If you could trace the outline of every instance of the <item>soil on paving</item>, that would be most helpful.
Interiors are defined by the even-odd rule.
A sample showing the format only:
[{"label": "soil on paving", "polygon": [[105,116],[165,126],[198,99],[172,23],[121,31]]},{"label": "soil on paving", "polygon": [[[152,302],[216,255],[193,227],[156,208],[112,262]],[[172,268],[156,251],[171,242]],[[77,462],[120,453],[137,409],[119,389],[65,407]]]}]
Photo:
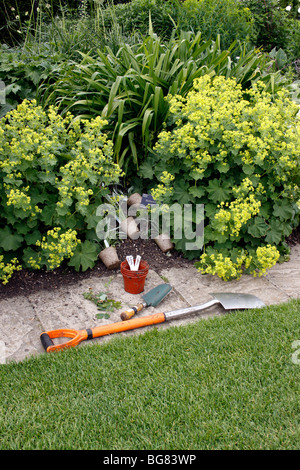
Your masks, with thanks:
[{"label": "soil on paving", "polygon": [[[81,280],[96,276],[106,276],[119,270],[109,271],[99,259],[94,268],[90,269],[85,272],[77,272],[72,268],[68,267],[66,263],[55,270],[51,271],[42,270],[38,271],[22,270],[15,273],[6,285],[0,284],[0,300],[9,298],[20,295],[29,295],[40,290],[51,290],[74,284]],[[178,268],[188,266],[193,266],[196,260],[189,260],[184,258],[182,254],[174,250],[165,255],[152,239],[145,240],[139,239],[136,240],[126,239],[120,245],[116,247],[120,261],[125,260],[127,255],[141,255],[142,259],[147,261],[151,269],[155,270],[159,275],[162,270],[174,267]],[[294,246],[300,243],[300,224],[287,239],[288,246]]]}]

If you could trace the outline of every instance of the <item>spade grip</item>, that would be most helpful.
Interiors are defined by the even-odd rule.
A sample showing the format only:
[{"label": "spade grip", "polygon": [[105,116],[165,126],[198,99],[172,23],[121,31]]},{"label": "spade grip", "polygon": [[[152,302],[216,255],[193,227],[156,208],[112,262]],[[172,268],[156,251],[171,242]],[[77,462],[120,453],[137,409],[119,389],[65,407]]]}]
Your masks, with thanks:
[{"label": "spade grip", "polygon": [[121,319],[124,321],[131,319],[134,315],[142,310],[146,307],[151,306],[155,307],[160,303],[171,290],[172,288],[170,284],[164,284],[159,285],[152,289],[146,294],[142,297],[143,301],[135,306],[121,313]]},{"label": "spade grip", "polygon": [[[123,321],[100,326],[89,329],[78,330],[72,329],[60,329],[44,332],[40,336],[41,341],[46,352],[50,352],[72,347],[76,346],[82,341],[99,337],[112,334],[139,328],[165,322],[166,318],[164,313],[157,313],[147,316],[133,319],[123,322]],[[69,341],[54,345],[52,338],[64,338],[66,337],[71,339]]]},{"label": "spade grip", "polygon": [[126,321],[130,319],[136,314],[142,310],[145,306],[145,304],[141,303],[121,313],[121,317],[122,321]]}]

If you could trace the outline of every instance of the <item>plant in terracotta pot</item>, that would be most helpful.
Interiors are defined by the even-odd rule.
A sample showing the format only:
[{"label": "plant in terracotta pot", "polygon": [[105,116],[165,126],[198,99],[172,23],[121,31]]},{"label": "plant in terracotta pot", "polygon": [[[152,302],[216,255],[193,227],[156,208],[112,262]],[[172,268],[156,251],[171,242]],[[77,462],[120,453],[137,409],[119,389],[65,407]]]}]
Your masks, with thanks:
[{"label": "plant in terracotta pot", "polygon": [[115,269],[119,267],[120,263],[115,245],[117,244],[119,237],[119,231],[116,222],[118,219],[115,212],[117,203],[119,196],[117,190],[113,188],[112,194],[106,196],[106,200],[108,201],[108,205],[106,204],[101,215],[105,215],[101,222],[101,229],[97,233],[102,249],[98,256],[108,269]]},{"label": "plant in terracotta pot", "polygon": [[107,269],[117,269],[120,265],[120,260],[119,260],[116,248],[114,245],[110,245],[108,241],[106,239],[102,241],[105,247],[105,248],[102,249],[98,256],[105,265]]},{"label": "plant in terracotta pot", "polygon": [[155,237],[154,240],[155,242],[159,247],[163,253],[167,253],[169,251],[173,250],[174,246],[168,234],[164,233],[162,233]]},{"label": "plant in terracotta pot", "polygon": [[122,191],[114,189],[111,194],[106,196],[107,201],[111,206],[111,216],[115,219],[119,226],[119,238],[123,240],[127,236],[131,239],[136,239],[139,235],[139,229],[135,221],[134,217],[128,216],[127,209],[127,196],[124,195]]},{"label": "plant in terracotta pot", "polygon": [[[152,214],[151,221],[151,237],[161,250],[164,254],[174,249],[174,245],[171,239],[170,234],[169,226],[162,222],[159,218],[155,217],[156,216]],[[155,214],[155,208],[153,213]]]}]

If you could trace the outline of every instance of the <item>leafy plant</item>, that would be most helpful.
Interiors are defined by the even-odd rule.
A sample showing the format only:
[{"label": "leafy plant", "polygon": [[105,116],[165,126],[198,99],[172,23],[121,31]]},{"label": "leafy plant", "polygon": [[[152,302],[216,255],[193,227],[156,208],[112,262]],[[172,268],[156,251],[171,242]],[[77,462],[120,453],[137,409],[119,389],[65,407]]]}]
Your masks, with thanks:
[{"label": "leafy plant", "polygon": [[203,36],[206,40],[213,39],[219,34],[221,37],[221,45],[223,49],[228,48],[235,40],[239,40],[243,42],[250,42],[254,37],[254,21],[253,16],[248,8],[245,8],[244,2],[240,2],[235,0],[186,0],[179,4],[177,11],[177,24],[180,29],[197,31],[201,31]]},{"label": "leafy plant", "polygon": [[[212,79],[207,75],[195,81],[194,89],[185,98],[178,96],[170,97],[170,118],[168,128],[160,133],[154,154],[147,163],[153,168],[153,174],[160,183],[151,191],[154,199],[167,204],[204,204],[205,215],[204,250],[197,265],[203,273],[216,274],[226,280],[239,277],[244,270],[252,275],[263,274],[283,255],[287,253],[286,238],[299,221],[300,197],[300,142],[298,106],[291,102],[285,91],[279,91],[274,99],[262,82],[258,82],[250,89],[243,91],[233,78],[217,77]],[[183,251],[189,257],[200,256],[201,251],[187,251],[185,247],[186,240],[183,235],[174,240],[177,248]]]},{"label": "leafy plant", "polygon": [[114,143],[114,154],[115,160],[127,174],[136,171],[155,142],[157,137],[168,117],[169,105],[165,99],[169,94],[185,96],[192,89],[194,80],[204,74],[232,76],[246,89],[259,79],[264,80],[269,90],[274,92],[281,82],[280,74],[271,72],[273,61],[258,51],[249,51],[241,44],[234,44],[227,50],[221,50],[219,37],[214,41],[203,41],[201,33],[181,32],[178,37],[172,37],[169,42],[165,43],[153,33],[150,18],[150,34],[140,42],[134,45],[122,44],[116,53],[107,47],[104,52],[99,50],[97,58],[84,55],[81,64],[76,64],[63,75],[59,75],[55,84],[41,87],[40,91],[43,105],[56,104],[63,116],[68,110],[78,117],[91,118],[100,115],[109,122],[106,128]]},{"label": "leafy plant", "polygon": [[0,118],[13,109],[25,99],[31,100],[37,98],[37,91],[39,86],[45,81],[51,84],[51,76],[56,76],[56,74],[64,73],[69,66],[68,64],[67,57],[58,51],[54,51],[52,47],[48,44],[43,44],[43,46],[39,47],[33,45],[27,48],[9,48],[5,45],[0,46],[0,80],[4,82],[5,86],[5,103],[0,104]]},{"label": "leafy plant", "polygon": [[182,2],[175,0],[130,0],[132,1],[112,6],[110,5],[102,10],[102,15],[105,26],[109,28],[114,22],[118,22],[122,27],[123,34],[128,35],[134,31],[144,37],[148,32],[148,17],[150,12],[154,29],[157,35],[165,40],[169,40],[176,29],[196,32],[201,31],[203,40],[215,39],[219,33],[221,36],[223,50],[230,46],[234,40],[247,41],[253,34],[253,18],[249,9],[245,7],[236,0],[186,0]]},{"label": "leafy plant", "polygon": [[109,298],[109,294],[106,292],[102,292],[102,291],[95,293],[91,287],[88,292],[83,294],[84,298],[93,302],[102,313],[96,314],[96,318],[100,319],[104,318],[107,319],[111,316],[106,312],[112,312],[116,309],[122,308],[121,307],[122,303],[111,298]]},{"label": "leafy plant", "polygon": [[154,30],[160,37],[168,40],[171,36],[174,28],[176,25],[176,20],[181,4],[175,0],[131,0],[131,1],[114,5],[109,4],[101,11],[103,23],[106,29],[111,29],[114,23],[117,23],[121,25],[123,34],[128,36],[133,33],[137,33],[140,37],[147,35],[149,27],[149,13],[152,19]]},{"label": "leafy plant", "polygon": [[[282,49],[288,54],[290,63],[299,58],[300,25],[296,15],[300,4],[296,0],[292,0],[288,3],[284,0],[243,0],[244,6],[250,9],[254,19],[254,38],[256,46],[262,46],[266,51],[270,51],[275,47],[278,49]],[[286,7],[287,5],[291,6],[291,10],[287,12]]]},{"label": "leafy plant", "polygon": [[74,14],[82,2],[77,0],[2,0],[0,7],[0,42],[8,43],[13,46],[15,46],[19,44],[23,37],[23,30],[25,29],[25,33],[30,31],[35,36],[40,30],[43,23],[50,22],[48,21],[71,12]]},{"label": "leafy plant", "polygon": [[73,121],[73,115],[67,114],[63,119],[51,106],[47,112],[33,102],[25,101],[0,120],[0,197],[2,210],[0,218],[1,225],[0,238],[0,278],[7,282],[10,273],[19,266],[36,269],[44,266],[48,269],[55,269],[66,259],[76,270],[92,268],[97,258],[97,248],[95,228],[99,219],[96,215],[96,209],[108,192],[108,185],[118,182],[122,170],[112,161],[113,144],[102,131],[105,122],[99,118],[89,121]]}]

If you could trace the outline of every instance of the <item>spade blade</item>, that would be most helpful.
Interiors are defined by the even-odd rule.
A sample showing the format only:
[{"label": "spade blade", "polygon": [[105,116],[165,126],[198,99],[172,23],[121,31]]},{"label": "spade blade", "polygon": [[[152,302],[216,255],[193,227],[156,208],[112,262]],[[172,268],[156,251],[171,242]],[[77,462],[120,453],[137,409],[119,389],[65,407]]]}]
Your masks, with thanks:
[{"label": "spade blade", "polygon": [[223,307],[224,309],[229,310],[249,309],[256,308],[264,307],[265,305],[259,298],[251,294],[237,293],[211,293],[210,295],[217,299]]}]

